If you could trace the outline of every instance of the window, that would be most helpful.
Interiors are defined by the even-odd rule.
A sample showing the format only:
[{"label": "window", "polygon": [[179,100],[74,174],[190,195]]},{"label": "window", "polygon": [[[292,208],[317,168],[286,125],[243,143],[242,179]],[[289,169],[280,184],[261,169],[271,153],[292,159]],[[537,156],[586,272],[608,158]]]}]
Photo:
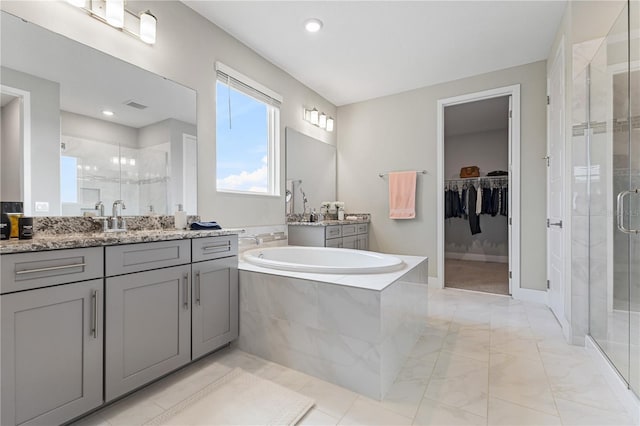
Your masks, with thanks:
[{"label": "window", "polygon": [[282,97],[221,63],[217,63],[216,104],[216,149],[217,191],[271,195],[279,195],[279,107]]}]

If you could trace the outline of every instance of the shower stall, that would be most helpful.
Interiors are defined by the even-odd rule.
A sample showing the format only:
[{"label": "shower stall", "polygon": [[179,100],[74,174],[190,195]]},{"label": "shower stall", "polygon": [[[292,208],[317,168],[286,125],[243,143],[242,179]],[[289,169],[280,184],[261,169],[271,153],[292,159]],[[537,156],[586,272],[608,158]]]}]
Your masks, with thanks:
[{"label": "shower stall", "polygon": [[[588,333],[635,395],[640,395],[640,66],[640,1],[629,1],[605,37],[574,46],[574,90],[573,121],[574,155],[585,155],[583,167],[573,166],[574,210],[583,209],[583,222],[574,220],[574,224],[583,226],[587,236],[585,250],[586,267],[583,272],[588,276]],[[576,51],[582,56],[582,66],[577,66]]]}]

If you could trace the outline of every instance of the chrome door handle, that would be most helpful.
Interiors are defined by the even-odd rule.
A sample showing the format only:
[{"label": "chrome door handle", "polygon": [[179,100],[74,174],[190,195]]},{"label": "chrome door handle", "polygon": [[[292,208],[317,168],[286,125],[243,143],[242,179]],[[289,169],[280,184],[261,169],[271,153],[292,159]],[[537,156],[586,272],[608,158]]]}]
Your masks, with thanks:
[{"label": "chrome door handle", "polygon": [[196,301],[197,305],[200,305],[201,303],[201,290],[200,275],[200,271],[196,272],[196,284],[195,288],[196,292]]},{"label": "chrome door handle", "polygon": [[183,277],[183,306],[185,310],[188,310],[188,289],[189,273],[185,273]]},{"label": "chrome door handle", "polygon": [[92,317],[91,332],[93,338],[97,340],[98,334],[98,290],[94,290],[91,297],[92,299],[92,309],[93,313]]},{"label": "chrome door handle", "polygon": [[636,229],[629,229],[624,226],[624,200],[627,195],[640,193],[640,188],[635,188],[637,189],[624,191],[619,193],[617,197],[617,228],[622,232],[628,234],[636,234],[640,233],[640,230]]}]

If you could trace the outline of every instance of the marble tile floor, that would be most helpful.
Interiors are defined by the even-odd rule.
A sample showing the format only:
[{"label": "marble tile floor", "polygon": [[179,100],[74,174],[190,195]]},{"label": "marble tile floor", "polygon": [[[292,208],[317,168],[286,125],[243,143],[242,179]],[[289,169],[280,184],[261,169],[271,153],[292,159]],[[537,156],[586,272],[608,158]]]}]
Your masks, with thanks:
[{"label": "marble tile floor", "polygon": [[631,425],[632,421],[617,400],[584,348],[565,344],[560,327],[547,307],[513,300],[509,297],[449,289],[430,289],[428,327],[415,346],[402,371],[383,401],[372,400],[330,383],[248,354],[232,346],[219,351],[136,393],[79,421],[76,425],[138,425],[161,413],[236,367],[241,368],[313,398],[317,405],[301,420],[300,425],[613,425]]}]

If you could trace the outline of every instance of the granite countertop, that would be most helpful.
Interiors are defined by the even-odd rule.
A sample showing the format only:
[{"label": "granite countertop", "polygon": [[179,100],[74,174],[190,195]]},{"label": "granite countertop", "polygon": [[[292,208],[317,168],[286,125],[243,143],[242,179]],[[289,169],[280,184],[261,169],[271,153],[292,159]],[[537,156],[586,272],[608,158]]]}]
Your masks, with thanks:
[{"label": "granite countertop", "polygon": [[245,231],[238,228],[236,229],[210,230],[171,230],[161,229],[132,231],[117,233],[73,233],[57,235],[36,235],[32,240],[23,240],[15,239],[0,241],[0,254],[4,254],[51,250],[102,246],[135,243],[197,238],[238,234]]},{"label": "granite countertop", "polygon": [[299,221],[291,222],[287,222],[287,225],[302,226],[324,226],[341,225],[356,224],[360,224],[369,223],[370,221],[369,219],[359,218],[361,219],[347,220],[325,220],[318,222],[305,222]]}]

